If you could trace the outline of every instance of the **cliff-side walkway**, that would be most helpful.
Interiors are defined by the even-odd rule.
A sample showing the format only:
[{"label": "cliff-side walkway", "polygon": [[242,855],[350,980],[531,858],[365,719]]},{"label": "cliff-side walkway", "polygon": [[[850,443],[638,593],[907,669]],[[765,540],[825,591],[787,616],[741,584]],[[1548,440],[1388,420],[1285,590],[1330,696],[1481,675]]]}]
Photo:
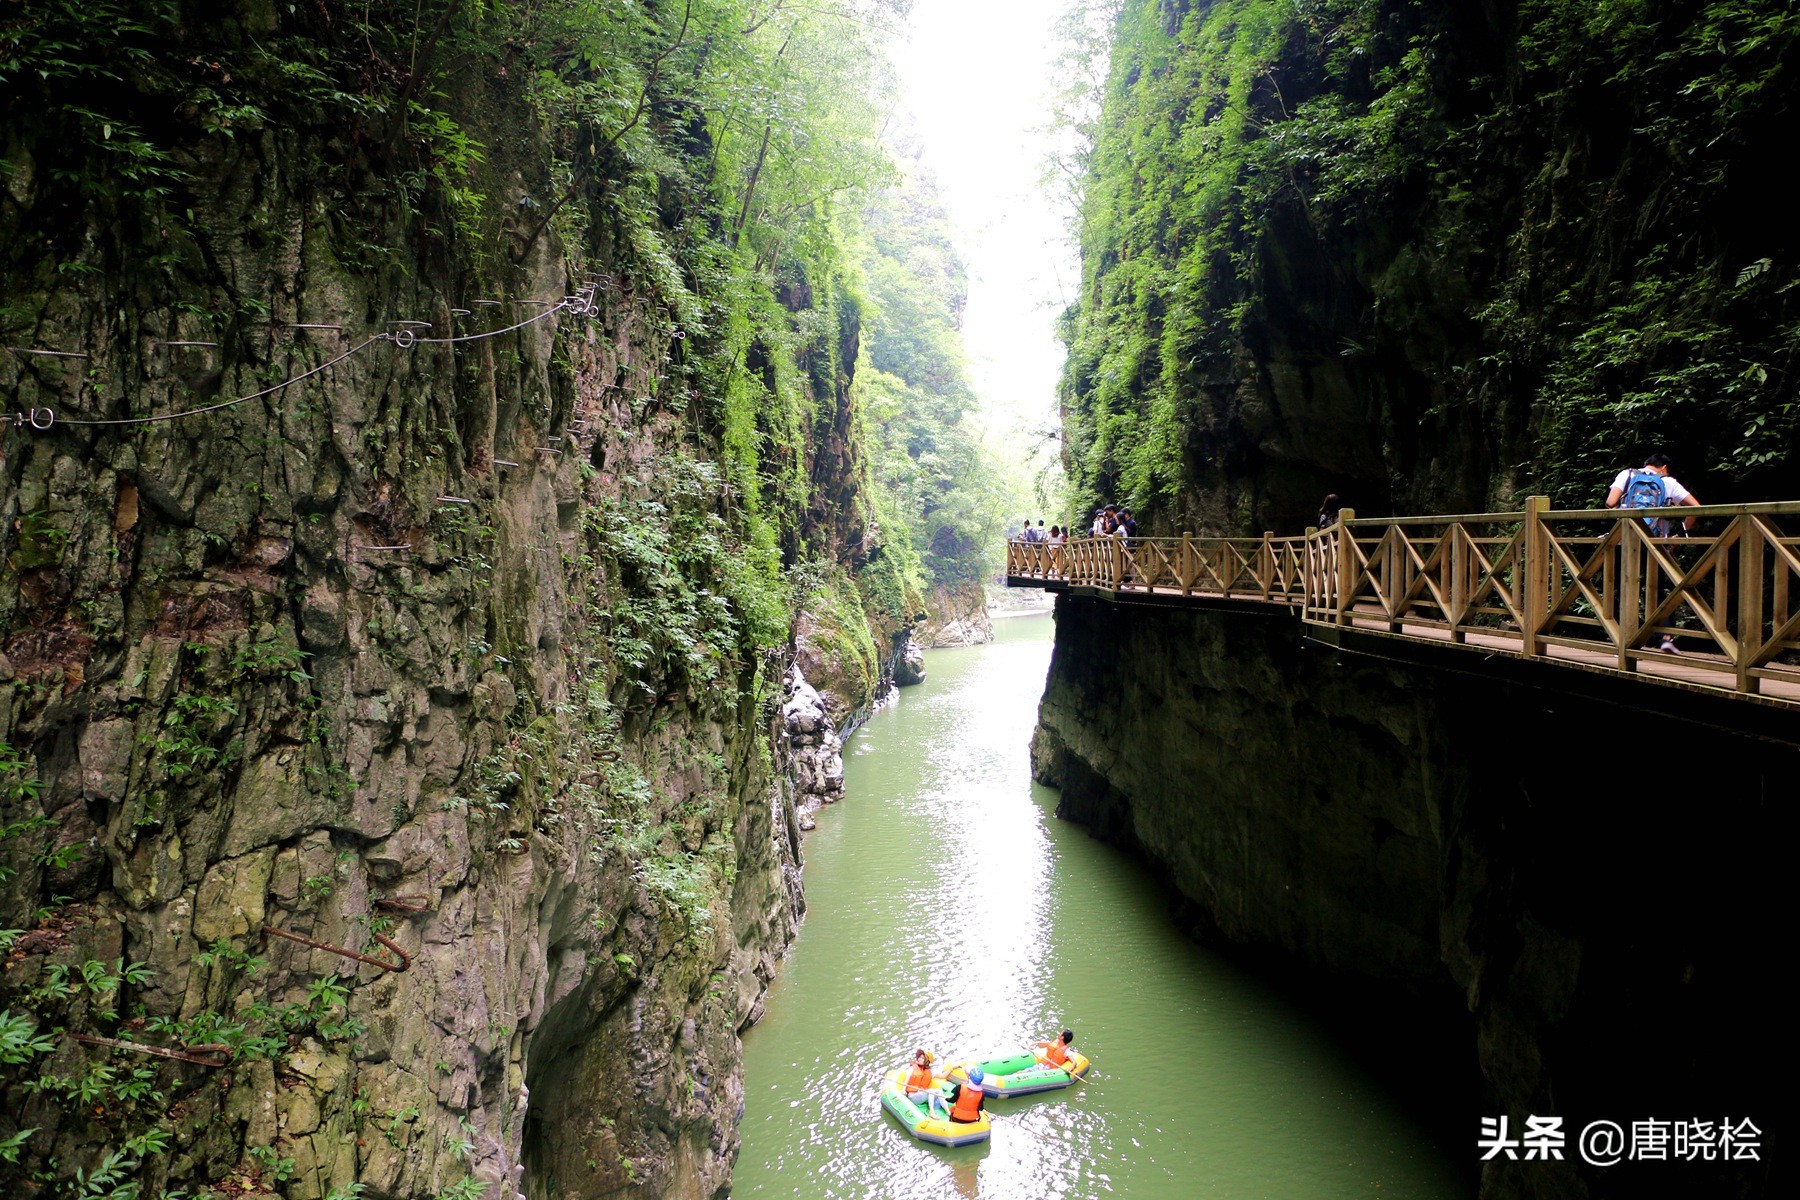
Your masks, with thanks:
[{"label": "cliff-side walkway", "polygon": [[[1347,508],[1334,526],[1293,537],[1078,538],[1057,546],[1014,539],[1007,546],[1006,584],[1136,603],[1281,608],[1305,622],[1307,637],[1369,652],[1372,638],[1402,646],[1458,648],[1481,656],[1483,664],[1534,661],[1733,698],[1761,708],[1800,710],[1800,533],[1800,502],[1639,510],[1551,510],[1545,497],[1531,497],[1521,512],[1363,519]],[[1723,529],[1691,537],[1654,537],[1645,517],[1724,522]]]}]

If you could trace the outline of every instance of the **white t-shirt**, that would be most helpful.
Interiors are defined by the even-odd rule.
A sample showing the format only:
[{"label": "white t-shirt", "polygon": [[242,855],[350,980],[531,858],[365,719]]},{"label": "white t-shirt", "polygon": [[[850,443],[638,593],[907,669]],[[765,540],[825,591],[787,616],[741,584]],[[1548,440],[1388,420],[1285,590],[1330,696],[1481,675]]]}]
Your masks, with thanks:
[{"label": "white t-shirt", "polygon": [[[1663,476],[1662,481],[1667,506],[1682,504],[1691,494],[1673,476]],[[1615,477],[1610,490],[1619,491],[1622,496],[1633,475],[1638,473],[1640,469],[1627,469],[1622,471]]]}]

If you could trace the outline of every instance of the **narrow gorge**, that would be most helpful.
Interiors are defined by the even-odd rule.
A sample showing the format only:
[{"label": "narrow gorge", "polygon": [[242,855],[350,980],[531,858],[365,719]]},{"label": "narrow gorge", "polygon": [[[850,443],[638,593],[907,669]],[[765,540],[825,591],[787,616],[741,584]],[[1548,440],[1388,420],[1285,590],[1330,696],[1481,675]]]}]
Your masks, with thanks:
[{"label": "narrow gorge", "polygon": [[[1784,0],[0,0],[0,1200],[713,1200],[756,1195],[971,1197],[1479,1195],[1488,1200],[1767,1196],[1781,1187],[1777,814],[1800,764],[1800,243],[1785,210],[1800,4]],[[917,1046],[969,1067],[1074,1025],[1095,1070],[995,1113],[980,1144],[922,1145],[880,1093]],[[1689,1119],[1713,1149],[1596,1166],[1572,1139],[1584,1122],[1617,1121],[1632,1138]],[[1266,576],[1257,597],[1198,579],[1196,550],[1238,537]],[[1477,1131],[1566,1119],[1564,1156],[1517,1156]],[[1634,469],[1681,511],[1614,510]],[[1399,645],[1436,581],[1439,647]]]}]

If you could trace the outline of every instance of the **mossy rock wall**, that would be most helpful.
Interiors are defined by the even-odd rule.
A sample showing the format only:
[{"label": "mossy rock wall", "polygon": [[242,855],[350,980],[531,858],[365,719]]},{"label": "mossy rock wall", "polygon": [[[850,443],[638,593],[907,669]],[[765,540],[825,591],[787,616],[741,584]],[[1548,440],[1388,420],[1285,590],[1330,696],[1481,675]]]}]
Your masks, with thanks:
[{"label": "mossy rock wall", "polygon": [[[111,151],[10,126],[3,150],[7,344],[81,349],[82,359],[13,355],[0,368],[9,409],[55,408],[51,429],[6,428],[0,461],[0,742],[12,749],[0,794],[0,928],[21,930],[0,967],[0,1006],[69,1032],[0,1069],[0,1141],[28,1130],[0,1171],[7,1196],[57,1195],[46,1182],[111,1164],[145,1189],[319,1198],[358,1182],[373,1196],[477,1195],[703,1197],[727,1187],[742,1099],[738,1046],[800,916],[799,843],[777,707],[790,660],[784,596],[746,566],[778,554],[743,525],[715,457],[717,397],[691,395],[679,364],[712,352],[673,325],[667,263],[646,257],[644,232],[695,219],[672,183],[659,212],[633,210],[603,162],[569,202],[579,221],[537,224],[570,179],[507,54],[453,29],[441,44],[445,116],[485,150],[462,179],[486,204],[460,207],[429,177],[412,208],[394,205],[384,164],[433,165],[393,122],[244,120],[230,131],[154,130],[172,150],[173,200],[74,194],[59,180]],[[821,441],[788,446],[819,498],[817,522],[784,530],[788,551],[855,554],[860,468],[846,413],[856,314],[843,311],[815,361]],[[337,8],[246,3],[193,12],[161,54],[227,75],[258,40],[339,29]],[[77,1033],[141,1045],[231,1044],[226,1066],[78,1042]],[[137,1083],[79,1103],[74,1082],[103,1069]],[[77,424],[201,408],[269,389],[211,412],[147,424]],[[788,320],[810,302],[790,292],[748,319]],[[287,938],[274,930],[391,963],[401,972]],[[67,987],[93,962],[125,974]],[[491,339],[436,341],[519,325]]]}]

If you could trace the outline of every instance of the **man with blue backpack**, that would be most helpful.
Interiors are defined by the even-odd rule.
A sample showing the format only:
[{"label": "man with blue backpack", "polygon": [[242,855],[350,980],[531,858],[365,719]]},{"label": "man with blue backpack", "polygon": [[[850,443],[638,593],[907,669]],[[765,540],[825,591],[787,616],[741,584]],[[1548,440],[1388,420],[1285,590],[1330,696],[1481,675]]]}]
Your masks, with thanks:
[{"label": "man with blue backpack", "polygon": [[[1682,506],[1699,506],[1699,501],[1669,473],[1669,457],[1660,453],[1648,455],[1643,468],[1622,470],[1614,479],[1606,500],[1606,507],[1631,509]],[[1671,536],[1674,531],[1671,518],[1643,518],[1653,535],[1661,537]],[[1683,531],[1692,529],[1697,518],[1689,515],[1683,523]]]},{"label": "man with blue backpack", "polygon": [[[1641,468],[1623,470],[1615,477],[1606,499],[1607,508],[1642,509],[1682,506],[1699,506],[1699,501],[1669,473],[1669,457],[1660,453],[1650,454]],[[1668,537],[1676,533],[1676,519],[1659,517],[1643,517],[1653,536]],[[1661,649],[1668,653],[1679,653],[1670,634],[1661,638]],[[1679,524],[1682,535],[1693,528],[1697,517],[1689,516]],[[1660,596],[1652,602],[1660,603]]]}]

